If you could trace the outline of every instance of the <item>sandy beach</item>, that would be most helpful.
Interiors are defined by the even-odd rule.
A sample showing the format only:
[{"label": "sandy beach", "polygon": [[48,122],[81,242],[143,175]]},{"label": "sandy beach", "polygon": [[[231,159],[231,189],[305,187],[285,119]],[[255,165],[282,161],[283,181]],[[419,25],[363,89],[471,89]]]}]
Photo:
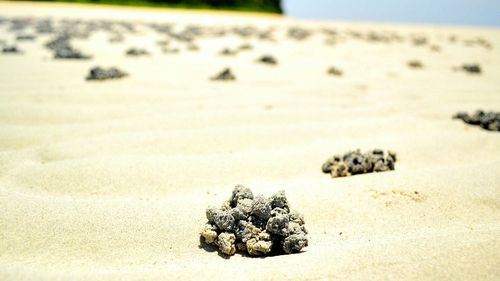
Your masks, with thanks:
[{"label": "sandy beach", "polygon": [[[294,20],[276,16],[109,7],[0,2],[0,17],[9,17],[128,21],[138,26],[136,34],[126,34],[122,44],[110,44],[106,32],[97,32],[86,39],[72,40],[78,49],[93,56],[90,60],[54,60],[44,45],[53,35],[39,35],[33,42],[16,42],[15,35],[0,24],[0,39],[17,45],[24,54],[0,54],[0,280],[500,280],[500,134],[450,118],[458,111],[500,110],[500,29]],[[227,199],[236,184],[243,184],[259,194],[269,195],[284,189],[293,208],[304,213],[310,245],[298,254],[256,258],[238,255],[226,258],[200,245],[200,229],[206,221],[205,209]],[[275,40],[243,39],[233,35],[196,40],[200,50],[191,52],[178,44],[179,54],[163,53],[156,42],[162,38],[144,25],[167,22],[179,27],[195,24],[218,27],[247,26],[275,30]],[[328,157],[358,148],[364,151],[376,148],[397,151],[396,170],[335,179],[321,172],[321,165]],[[127,78],[98,82],[84,80],[93,66],[115,66],[129,73]],[[397,34],[403,39],[383,42],[356,39],[356,33],[370,33]],[[287,37],[287,29],[297,26],[314,32],[308,39],[298,41]],[[478,76],[452,69],[465,63],[480,63],[483,72]],[[234,48],[247,42],[254,48],[230,57],[217,54],[224,48]],[[209,78],[229,66],[237,78],[233,81],[213,81]],[[148,56],[133,58],[123,55],[129,47],[143,47],[152,53]],[[273,55],[279,64],[271,66],[255,62],[262,55]],[[466,43],[480,36],[492,44],[490,49]],[[324,29],[334,29],[339,34],[335,43],[328,44]],[[420,47],[412,43],[411,36],[425,36],[430,42]],[[342,69],[342,76],[327,75],[330,65]],[[412,60],[422,61],[423,69],[412,69],[406,64]]]}]

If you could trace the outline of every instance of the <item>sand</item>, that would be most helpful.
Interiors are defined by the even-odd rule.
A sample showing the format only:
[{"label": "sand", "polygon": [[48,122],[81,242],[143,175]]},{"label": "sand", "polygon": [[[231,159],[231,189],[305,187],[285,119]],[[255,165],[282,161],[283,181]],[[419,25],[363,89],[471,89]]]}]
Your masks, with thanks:
[{"label": "sand", "polygon": [[[120,45],[109,45],[104,34],[98,34],[85,41],[74,40],[77,47],[94,55],[91,61],[54,61],[42,45],[50,37],[19,43],[25,55],[0,55],[0,280],[429,280],[496,280],[500,279],[500,135],[450,118],[456,111],[500,110],[500,29],[357,23],[298,21],[280,17],[123,8],[97,8],[79,5],[10,3],[0,2],[0,14],[7,16],[68,17],[122,19],[137,21],[165,21],[188,24],[276,26],[279,30],[296,25],[314,29],[333,27],[340,31],[394,31],[403,35],[424,34],[442,47],[441,53],[406,43],[371,43],[348,39],[334,46],[324,45],[324,36],[316,35],[303,42],[282,39],[277,42],[251,41],[255,49],[229,58],[216,55],[222,48],[237,46],[242,41],[233,37],[200,41],[200,52],[183,51],[176,55],[162,54],[154,43],[157,38],[146,31]],[[204,208],[225,201],[235,184],[243,184],[266,196],[284,188],[293,208],[304,213],[309,234],[309,247],[299,254],[253,259],[239,254],[228,259],[200,246],[199,231],[205,221]],[[391,149],[399,153],[395,171],[332,179],[321,171],[321,164],[332,155],[358,148],[365,150],[376,148]],[[131,75],[121,80],[91,83],[83,79],[94,65],[117,66]],[[461,40],[481,36],[492,42],[493,50],[446,41],[451,33]],[[453,71],[451,67],[472,62],[481,64],[484,74],[475,76]],[[238,78],[233,82],[215,82],[208,79],[228,65]],[[123,51],[138,44],[153,52],[149,57],[127,58]],[[261,65],[254,61],[266,53],[277,57],[278,66]],[[417,59],[425,65],[421,71],[408,68],[406,62]],[[344,71],[339,78],[325,73],[332,65]],[[0,28],[0,38],[10,40],[13,35]]]}]

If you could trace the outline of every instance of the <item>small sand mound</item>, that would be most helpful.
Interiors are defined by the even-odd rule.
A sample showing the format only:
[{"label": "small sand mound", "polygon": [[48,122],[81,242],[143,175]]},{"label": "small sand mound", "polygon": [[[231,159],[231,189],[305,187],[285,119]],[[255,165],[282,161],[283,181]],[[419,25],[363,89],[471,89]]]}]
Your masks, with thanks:
[{"label": "small sand mound", "polygon": [[206,214],[208,221],[201,232],[201,236],[206,244],[217,246],[222,254],[232,256],[238,251],[254,256],[298,253],[308,245],[307,232],[304,225],[304,219],[301,214],[291,211],[283,190],[268,198],[260,196],[254,197],[252,191],[242,185],[238,185],[234,189],[229,200],[223,203],[222,208],[208,208]]},{"label": "small sand mound", "polygon": [[330,67],[327,71],[328,74],[334,76],[342,76],[343,74],[343,72],[339,69],[335,67],[331,66],[333,67]]},{"label": "small sand mound", "polygon": [[408,67],[414,69],[422,69],[423,67],[423,65],[421,61],[417,60],[412,60],[407,63],[407,65]]},{"label": "small sand mound", "polygon": [[136,57],[139,56],[147,56],[151,54],[145,49],[139,48],[130,48],[124,53],[128,56]]},{"label": "small sand mound", "polygon": [[385,154],[383,150],[375,149],[365,153],[361,153],[360,150],[352,151],[348,152],[343,155],[336,155],[328,159],[322,166],[322,171],[325,173],[330,173],[332,177],[342,177],[360,174],[376,172],[382,172],[392,170],[394,170],[394,164],[396,161],[396,153],[389,151]]},{"label": "small sand mound", "polygon": [[481,74],[482,72],[481,66],[478,64],[463,64],[459,69],[467,73],[472,74]]},{"label": "small sand mound", "polygon": [[478,125],[482,128],[491,131],[500,131],[500,113],[491,111],[490,112],[486,112],[482,110],[476,110],[471,116],[467,113],[463,112],[456,113],[453,117],[455,119],[460,119],[468,124],[474,125]]},{"label": "small sand mound", "polygon": [[232,73],[230,68],[227,68],[215,76],[211,78],[211,80],[226,81],[232,81],[236,80],[236,76]]},{"label": "small sand mound", "polygon": [[16,46],[4,46],[2,49],[2,53],[7,54],[22,54],[22,51]]},{"label": "small sand mound", "polygon": [[117,68],[113,67],[107,68],[97,67],[95,67],[90,70],[89,74],[86,78],[86,80],[102,80],[115,79],[122,78],[128,76],[127,72],[122,71]]},{"label": "small sand mound", "polygon": [[258,62],[265,64],[272,65],[276,65],[278,64],[277,59],[272,56],[269,55],[265,55],[258,59]]}]

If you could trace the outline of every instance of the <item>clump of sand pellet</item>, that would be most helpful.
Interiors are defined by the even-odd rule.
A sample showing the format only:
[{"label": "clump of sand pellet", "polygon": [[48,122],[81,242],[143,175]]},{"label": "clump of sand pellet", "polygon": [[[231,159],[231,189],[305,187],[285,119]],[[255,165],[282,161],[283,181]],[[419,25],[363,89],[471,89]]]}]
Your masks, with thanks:
[{"label": "clump of sand pellet", "polygon": [[258,62],[265,64],[272,65],[277,65],[278,63],[277,59],[274,57],[270,55],[264,55],[258,59]]},{"label": "clump of sand pellet", "polygon": [[236,80],[236,77],[232,72],[230,68],[227,68],[225,69],[215,76],[211,78],[211,80],[224,81],[232,81]]},{"label": "clump of sand pellet", "polygon": [[491,111],[490,112],[486,112],[482,110],[478,110],[470,115],[464,112],[459,112],[452,117],[455,119],[460,119],[468,124],[474,125],[478,125],[482,128],[491,131],[500,131],[500,113]]},{"label": "clump of sand pellet", "polygon": [[80,59],[84,60],[89,59],[92,57],[84,54],[79,51],[72,48],[60,48],[55,50],[54,51],[54,58],[57,59]]},{"label": "clump of sand pellet", "polygon": [[90,70],[88,75],[85,80],[100,80],[117,79],[122,78],[127,76],[129,75],[125,72],[117,68],[113,67],[107,68],[99,67],[95,67]]},{"label": "clump of sand pellet", "polygon": [[2,49],[2,53],[5,54],[22,54],[22,52],[18,47],[13,45],[14,46],[4,46]]},{"label": "clump of sand pellet", "polygon": [[223,56],[235,56],[238,52],[237,50],[233,50],[228,48],[224,48],[219,54]]},{"label": "clump of sand pellet", "polygon": [[459,70],[460,70],[467,73],[477,75],[481,74],[482,72],[481,66],[478,64],[475,63],[471,64],[464,64],[460,67],[454,69]]},{"label": "clump of sand pellet", "polygon": [[396,161],[396,154],[391,151],[384,153],[384,151],[379,149],[375,149],[362,154],[359,150],[351,151],[341,155],[335,155],[328,159],[322,166],[322,172],[331,174],[332,177],[344,177],[359,174],[388,171],[390,170],[394,170],[394,166]]},{"label": "clump of sand pellet", "polygon": [[423,67],[423,65],[421,61],[417,60],[412,60],[407,63],[407,65],[408,67],[414,69],[422,69]]},{"label": "clump of sand pellet", "polygon": [[291,211],[284,191],[280,191],[269,198],[260,195],[255,197],[250,189],[238,184],[234,189],[229,200],[223,203],[220,208],[210,207],[206,210],[206,216],[208,221],[201,231],[201,236],[204,243],[218,247],[221,253],[230,256],[238,252],[246,253],[253,256],[259,256],[297,253],[308,245],[307,233],[303,216],[297,212]]},{"label": "clump of sand pellet", "polygon": [[147,49],[139,48],[130,48],[124,53],[128,56],[135,57],[142,56],[146,56],[150,55],[149,51],[145,50]]},{"label": "clump of sand pellet", "polygon": [[339,69],[333,66],[332,66],[328,68],[327,73],[328,75],[337,76],[342,76],[343,74],[342,70]]},{"label": "clump of sand pellet", "polygon": [[62,34],[45,44],[45,47],[52,51],[53,51],[53,57],[56,59],[70,59],[87,60],[92,58],[91,56],[84,54],[78,50],[73,47],[71,43],[71,36],[67,34]]},{"label": "clump of sand pellet", "polygon": [[32,41],[36,39],[36,36],[31,34],[20,34],[16,36],[16,41]]}]

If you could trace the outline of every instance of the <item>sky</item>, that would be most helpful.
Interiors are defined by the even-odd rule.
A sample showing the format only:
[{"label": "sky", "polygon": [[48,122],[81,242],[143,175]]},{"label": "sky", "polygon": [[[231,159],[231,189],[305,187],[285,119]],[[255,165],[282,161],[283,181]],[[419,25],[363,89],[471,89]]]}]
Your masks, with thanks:
[{"label": "sky", "polygon": [[456,25],[468,25],[491,26],[500,27],[500,0],[386,0],[282,0],[282,4],[286,14],[294,18],[323,19],[365,21],[399,22],[410,23],[422,23]]}]

